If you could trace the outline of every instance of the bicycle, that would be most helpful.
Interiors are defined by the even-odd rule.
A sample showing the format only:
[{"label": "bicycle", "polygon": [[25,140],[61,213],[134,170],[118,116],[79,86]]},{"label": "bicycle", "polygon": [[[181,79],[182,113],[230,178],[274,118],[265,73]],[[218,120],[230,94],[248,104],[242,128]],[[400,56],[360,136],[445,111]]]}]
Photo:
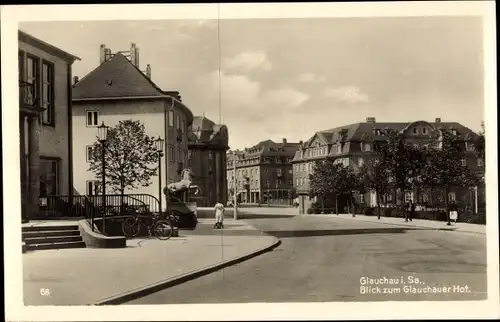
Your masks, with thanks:
[{"label": "bicycle", "polygon": [[170,221],[165,219],[159,219],[159,214],[153,214],[151,223],[145,223],[141,217],[142,213],[138,213],[135,217],[126,218],[122,224],[122,230],[125,236],[130,238],[138,235],[142,227],[146,226],[150,238],[154,235],[154,236],[161,240],[168,240],[172,236],[173,232],[173,227]]}]

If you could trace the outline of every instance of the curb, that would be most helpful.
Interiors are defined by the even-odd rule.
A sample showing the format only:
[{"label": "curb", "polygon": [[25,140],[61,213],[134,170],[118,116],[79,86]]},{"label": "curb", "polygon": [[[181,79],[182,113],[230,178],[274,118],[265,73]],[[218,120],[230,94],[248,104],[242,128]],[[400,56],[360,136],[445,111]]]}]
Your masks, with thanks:
[{"label": "curb", "polygon": [[104,299],[91,305],[113,305],[122,304],[129,301],[149,295],[153,293],[157,292],[206,275],[227,267],[235,265],[270,251],[277,247],[281,244],[281,240],[273,236],[274,240],[272,244],[261,249],[233,259],[216,264],[197,270],[192,271],[181,275],[151,284],[137,289]]},{"label": "curb", "polygon": [[463,233],[473,234],[486,235],[486,234],[487,233],[462,230],[458,230],[458,228],[457,227],[453,228],[448,228],[444,227],[440,228],[436,227],[437,228],[431,227],[422,226],[403,224],[405,223],[392,223],[380,221],[376,221],[368,220],[361,218],[357,217],[351,218],[353,217],[345,217],[335,216],[333,217],[328,217],[330,218],[351,219],[367,222],[371,222],[376,223],[388,225],[405,227],[416,228],[423,228],[428,230],[445,231],[449,231]]}]

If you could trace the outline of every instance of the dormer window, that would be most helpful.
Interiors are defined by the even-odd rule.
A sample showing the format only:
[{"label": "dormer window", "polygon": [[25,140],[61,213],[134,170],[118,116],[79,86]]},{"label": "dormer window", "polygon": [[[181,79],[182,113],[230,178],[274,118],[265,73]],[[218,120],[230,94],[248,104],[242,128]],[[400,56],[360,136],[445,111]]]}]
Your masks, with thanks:
[{"label": "dormer window", "polygon": [[465,142],[466,151],[475,151],[475,148],[473,144],[469,142]]},{"label": "dormer window", "polygon": [[337,153],[342,153],[342,148],[341,144],[338,144],[336,149]]},{"label": "dormer window", "polygon": [[457,135],[457,133],[456,129],[451,129],[450,131],[452,135],[455,135],[453,136]]},{"label": "dormer window", "polygon": [[415,126],[413,129],[413,134],[418,134],[418,130]]},{"label": "dormer window", "polygon": [[428,128],[424,127],[422,128],[422,132],[424,135],[427,134],[427,129]]},{"label": "dormer window", "polygon": [[363,143],[362,146],[362,150],[365,152],[370,152],[371,150],[371,144],[369,143]]},{"label": "dormer window", "polygon": [[374,130],[375,134],[375,135],[379,136],[383,134],[382,133],[380,129],[376,129]]}]

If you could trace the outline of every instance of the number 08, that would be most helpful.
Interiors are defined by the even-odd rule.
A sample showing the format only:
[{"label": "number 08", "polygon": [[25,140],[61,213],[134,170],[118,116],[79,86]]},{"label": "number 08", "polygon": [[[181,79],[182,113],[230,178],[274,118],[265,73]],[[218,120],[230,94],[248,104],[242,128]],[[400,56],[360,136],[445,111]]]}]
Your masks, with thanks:
[{"label": "number 08", "polygon": [[45,288],[41,288],[40,291],[40,295],[45,296],[49,296],[50,294],[50,290]]}]

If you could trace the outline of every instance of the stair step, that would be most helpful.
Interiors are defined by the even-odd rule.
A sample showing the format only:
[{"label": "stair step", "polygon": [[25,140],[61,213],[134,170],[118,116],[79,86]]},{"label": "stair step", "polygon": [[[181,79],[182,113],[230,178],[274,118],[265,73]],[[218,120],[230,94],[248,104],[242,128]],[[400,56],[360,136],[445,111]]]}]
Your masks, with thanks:
[{"label": "stair step", "polygon": [[80,231],[78,230],[55,230],[53,231],[35,231],[23,232],[22,234],[23,240],[24,240],[28,238],[47,237],[55,237],[76,236],[80,236]]},{"label": "stair step", "polygon": [[85,248],[86,246],[85,242],[81,241],[76,241],[78,242],[59,242],[43,244],[32,244],[26,245],[26,249],[31,251],[36,250],[44,250],[59,249],[80,248]]},{"label": "stair step", "polygon": [[80,226],[76,225],[55,225],[53,226],[32,226],[22,227],[22,232],[29,232],[48,231],[59,231],[74,230],[78,230]]},{"label": "stair step", "polygon": [[76,236],[71,236],[43,237],[39,237],[25,238],[24,241],[27,245],[40,244],[56,243],[63,242],[76,242],[83,241],[82,237],[78,235],[79,236],[74,235]]}]

